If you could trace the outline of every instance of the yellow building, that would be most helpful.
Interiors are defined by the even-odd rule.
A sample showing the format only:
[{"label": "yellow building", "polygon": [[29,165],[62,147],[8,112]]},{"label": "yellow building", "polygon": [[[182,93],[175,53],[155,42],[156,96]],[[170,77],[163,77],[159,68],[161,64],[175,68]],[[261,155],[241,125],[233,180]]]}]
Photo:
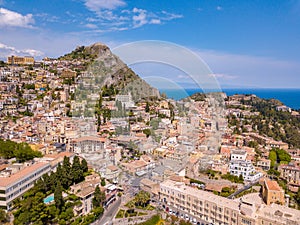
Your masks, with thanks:
[{"label": "yellow building", "polygon": [[35,83],[35,89],[46,88],[47,87],[47,83],[43,83],[39,82],[41,83]]},{"label": "yellow building", "polygon": [[267,205],[269,205],[273,203],[284,205],[285,201],[284,196],[284,192],[281,188],[276,181],[265,179],[263,185],[263,189],[262,193],[263,199]]},{"label": "yellow building", "polygon": [[64,78],[71,78],[76,77],[76,72],[69,69],[64,69],[61,74],[61,77]]},{"label": "yellow building", "polygon": [[153,150],[153,155],[156,156],[161,157],[165,157],[168,151],[168,149],[166,148],[159,147]]},{"label": "yellow building", "polygon": [[26,65],[30,65],[34,64],[34,57],[28,56],[21,57],[19,56],[13,56],[13,55],[8,57],[7,62],[9,64],[15,64]]}]

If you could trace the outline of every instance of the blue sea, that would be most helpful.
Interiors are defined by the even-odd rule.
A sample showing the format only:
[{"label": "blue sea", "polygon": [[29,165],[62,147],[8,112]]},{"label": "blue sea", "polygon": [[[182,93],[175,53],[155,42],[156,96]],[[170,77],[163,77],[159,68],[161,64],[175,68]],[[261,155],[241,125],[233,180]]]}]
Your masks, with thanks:
[{"label": "blue sea", "polygon": [[[294,109],[300,109],[300,89],[271,89],[267,88],[263,89],[259,88],[251,88],[241,89],[233,88],[231,89],[223,89],[221,90],[227,94],[227,96],[228,96],[236,94],[254,94],[259,97],[261,98],[268,99],[277,99],[281,101],[285,105]],[[177,100],[187,97],[195,93],[200,92],[204,92],[200,89],[162,89],[164,90],[160,90],[160,92],[164,92],[170,98]]]}]

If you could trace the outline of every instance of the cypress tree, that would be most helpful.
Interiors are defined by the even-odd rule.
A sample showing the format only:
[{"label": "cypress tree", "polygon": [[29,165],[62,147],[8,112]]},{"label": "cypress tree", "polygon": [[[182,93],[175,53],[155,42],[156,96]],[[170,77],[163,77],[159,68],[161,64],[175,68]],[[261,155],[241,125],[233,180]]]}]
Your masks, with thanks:
[{"label": "cypress tree", "polygon": [[56,188],[54,192],[54,199],[56,207],[60,210],[61,210],[64,205],[64,202],[62,194],[62,187],[60,181],[58,181],[57,184]]},{"label": "cypress tree", "polygon": [[92,201],[93,205],[94,208],[102,206],[103,203],[105,199],[105,194],[102,192],[101,191],[99,187],[99,185],[97,185],[95,189],[94,196],[94,197]]},{"label": "cypress tree", "polygon": [[83,172],[83,173],[88,172],[88,165],[86,160],[84,159],[82,159],[81,164],[81,168]]},{"label": "cypress tree", "polygon": [[83,178],[83,172],[81,166],[80,161],[78,156],[74,156],[74,158],[71,171],[72,171],[73,182],[78,183],[83,180],[84,176]]}]

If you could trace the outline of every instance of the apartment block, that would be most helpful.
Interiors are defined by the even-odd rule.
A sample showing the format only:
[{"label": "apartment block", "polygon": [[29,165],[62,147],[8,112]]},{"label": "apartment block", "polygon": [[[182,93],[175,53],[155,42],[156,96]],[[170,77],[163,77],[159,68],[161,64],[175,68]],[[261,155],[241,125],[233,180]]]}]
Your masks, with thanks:
[{"label": "apartment block", "polygon": [[259,179],[262,175],[261,173],[255,171],[255,169],[251,162],[252,161],[246,160],[247,154],[247,152],[246,151],[238,150],[233,150],[231,153],[231,158],[229,170],[232,175],[238,176],[242,175],[244,180],[247,181],[252,182]]},{"label": "apartment block", "polygon": [[30,165],[26,166],[20,165],[16,166],[13,168],[8,168],[0,173],[0,208],[7,209],[5,210],[10,210],[13,200],[23,195],[27,191],[34,186],[35,181],[40,178],[44,174],[50,172],[52,166],[48,163],[40,162]]},{"label": "apartment block", "polygon": [[280,178],[281,177],[288,181],[289,183],[296,184],[300,185],[300,166],[290,165],[280,165],[278,171],[279,169],[280,174]]},{"label": "apartment block", "polygon": [[[163,207],[166,209],[179,210],[179,211],[190,215],[198,220],[216,224],[238,224],[239,207],[239,203],[210,193],[187,186],[183,183],[167,180],[160,184],[160,195],[159,197]],[[249,218],[250,223],[251,225],[251,218]]]},{"label": "apartment block", "polygon": [[238,224],[239,225],[298,225],[300,220],[300,215],[299,210],[289,208],[285,206],[276,204],[267,205],[262,202],[258,201],[254,198],[242,198],[234,200],[229,199],[215,195],[209,192],[204,191],[188,186],[181,182],[177,182],[169,180],[160,183],[159,199],[163,208],[167,211],[175,212],[176,216],[184,215],[184,218],[192,219],[193,223],[198,224],[230,225]]},{"label": "apartment block", "polygon": [[257,162],[257,167],[259,167],[266,171],[268,171],[270,169],[271,161],[272,160],[266,159],[262,158],[264,159],[262,159],[258,161]]}]

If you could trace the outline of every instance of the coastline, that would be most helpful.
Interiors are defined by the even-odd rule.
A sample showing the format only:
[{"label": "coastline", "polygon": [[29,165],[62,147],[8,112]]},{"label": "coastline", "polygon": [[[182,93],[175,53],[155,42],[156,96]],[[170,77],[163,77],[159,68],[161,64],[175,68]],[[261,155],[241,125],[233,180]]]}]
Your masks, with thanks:
[{"label": "coastline", "polygon": [[[296,110],[300,109],[300,87],[299,89],[293,88],[257,88],[223,88],[222,91],[228,95],[228,96],[236,94],[254,94],[259,97],[261,98],[268,99],[276,99],[280,101],[285,105],[291,108]],[[166,93],[168,97],[177,100],[187,97],[195,93],[200,92],[204,92],[200,89],[192,88],[187,88],[185,89],[161,89],[160,92],[162,93]]]}]

